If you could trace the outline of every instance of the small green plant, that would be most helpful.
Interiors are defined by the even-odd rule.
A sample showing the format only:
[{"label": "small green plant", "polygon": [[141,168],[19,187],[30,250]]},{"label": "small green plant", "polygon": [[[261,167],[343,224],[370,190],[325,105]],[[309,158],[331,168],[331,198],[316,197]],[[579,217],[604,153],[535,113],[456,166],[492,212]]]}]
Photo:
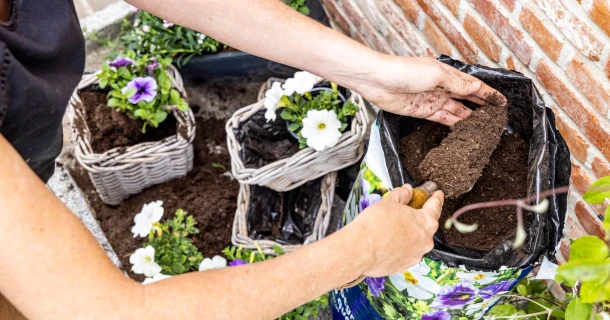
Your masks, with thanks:
[{"label": "small green plant", "polygon": [[162,269],[161,273],[165,275],[175,275],[198,270],[199,266],[203,260],[203,256],[194,245],[191,237],[199,232],[196,221],[182,209],[178,209],[175,214],[174,218],[163,223],[156,223],[153,229],[150,233],[144,247],[151,246],[155,249],[155,260]]},{"label": "small green plant", "polygon": [[134,51],[130,51],[124,56],[120,56],[102,65],[102,72],[98,75],[100,88],[109,89],[107,105],[113,108],[118,112],[126,112],[130,118],[144,120],[142,132],[146,131],[147,126],[158,127],[173,110],[186,111],[189,107],[178,91],[172,87],[171,77],[166,70],[171,63],[171,59],[155,58],[147,55],[137,56]]},{"label": "small green plant", "polygon": [[310,14],[310,10],[306,3],[306,0],[283,0],[281,1],[288,5],[302,14],[307,16]]}]

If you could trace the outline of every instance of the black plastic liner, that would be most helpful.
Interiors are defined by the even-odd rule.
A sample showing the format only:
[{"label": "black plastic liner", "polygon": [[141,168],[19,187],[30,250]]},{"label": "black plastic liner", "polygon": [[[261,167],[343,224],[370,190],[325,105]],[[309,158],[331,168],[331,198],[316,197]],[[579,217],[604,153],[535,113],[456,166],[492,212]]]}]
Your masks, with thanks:
[{"label": "black plastic liner", "polygon": [[[502,93],[508,99],[509,125],[514,131],[530,142],[530,152],[528,164],[528,194],[535,194],[549,189],[568,185],[571,172],[570,153],[564,140],[556,127],[554,114],[544,103],[532,80],[517,72],[500,69],[494,69],[477,65],[468,65],[446,56],[440,56],[440,61],[478,78]],[[465,266],[469,269],[486,270],[496,270],[503,266],[510,267],[526,267],[538,261],[541,256],[545,256],[554,262],[555,249],[562,237],[567,207],[567,194],[549,196],[550,205],[546,214],[529,214],[524,217],[530,221],[526,229],[527,239],[524,245],[516,250],[512,248],[512,241],[506,240],[491,250],[485,251],[452,246],[445,241],[443,232],[439,230],[435,236],[435,249],[428,254],[430,258],[443,261],[451,267]],[[413,185],[414,181],[401,164],[398,151],[400,139],[414,131],[427,120],[403,117],[381,111],[378,117],[381,134],[381,142],[393,186],[399,186],[408,183]],[[478,105],[465,101],[461,101],[469,107],[475,109]]]},{"label": "black plastic liner", "polygon": [[249,238],[257,240],[267,239],[283,244],[302,244],[312,233],[316,218],[321,205],[321,187],[323,178],[319,178],[291,191],[281,193],[265,187],[254,185],[250,186],[251,195],[247,215]]}]

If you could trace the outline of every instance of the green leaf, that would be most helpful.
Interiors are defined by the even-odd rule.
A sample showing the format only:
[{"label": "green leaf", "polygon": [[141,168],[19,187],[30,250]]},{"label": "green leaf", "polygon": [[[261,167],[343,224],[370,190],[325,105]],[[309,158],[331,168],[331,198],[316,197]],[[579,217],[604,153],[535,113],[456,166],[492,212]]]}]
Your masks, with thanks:
[{"label": "green leaf", "polygon": [[101,79],[99,84],[100,88],[105,89],[108,84],[108,79]]},{"label": "green leaf", "polygon": [[219,163],[212,163],[212,167],[216,169],[219,169],[226,170],[226,167],[223,165]]},{"label": "green leaf", "polygon": [[557,270],[558,273],[562,278],[572,282],[577,281],[602,281],[607,277],[610,271],[610,261],[606,260],[601,262],[591,262],[585,261],[569,262],[560,266]]},{"label": "green leaf", "polygon": [[134,112],[134,114],[135,116],[140,118],[143,119],[147,119],[148,117],[148,112],[146,110],[142,109],[139,109]]},{"label": "green leaf", "polygon": [[491,315],[502,316],[512,316],[518,313],[517,309],[514,305],[510,304],[499,304],[495,306],[489,311],[490,316]]},{"label": "green leaf", "polygon": [[171,100],[172,104],[178,104],[180,100],[180,95],[178,91],[174,89],[173,88],[170,92]]},{"label": "green leaf", "polygon": [[582,303],[594,303],[610,299],[609,295],[604,292],[604,283],[600,281],[586,281],[581,285],[579,297]]},{"label": "green leaf", "polygon": [[609,248],[604,241],[594,236],[584,236],[579,238],[572,243],[570,247],[570,262],[585,261],[601,261],[605,260],[608,256],[609,252]]},{"label": "green leaf", "polygon": [[599,204],[603,203],[606,198],[610,198],[610,176],[606,176],[601,178],[592,184],[586,192],[582,199],[590,203]]},{"label": "green leaf", "polygon": [[155,114],[155,119],[154,119],[157,124],[161,123],[166,119],[168,115],[166,111],[160,110],[158,110]]},{"label": "green leaf", "polygon": [[590,305],[582,303],[578,297],[572,299],[567,308],[566,313],[566,319],[571,320],[581,319],[584,320],[589,319],[590,315],[592,311],[592,307]]},{"label": "green leaf", "polygon": [[137,92],[138,91],[134,88],[129,88],[131,89],[127,89],[123,95],[124,95],[124,97],[128,99],[135,95]]},{"label": "green leaf", "polygon": [[280,115],[280,117],[284,120],[290,121],[292,119],[292,115],[288,108],[284,108]]},{"label": "green leaf", "polygon": [[340,128],[339,130],[340,132],[344,132],[348,125],[347,123],[342,123]]},{"label": "green leaf", "polygon": [[122,105],[121,101],[115,98],[112,98],[108,100],[107,105],[110,107],[118,107]]},{"label": "green leaf", "polygon": [[182,264],[176,262],[171,265],[172,272],[176,273],[174,274],[179,274],[184,273],[186,269],[184,267]]},{"label": "green leaf", "polygon": [[298,11],[302,14],[308,16],[309,16],[310,12],[310,10],[307,6],[303,6],[298,9]]},{"label": "green leaf", "polygon": [[297,122],[294,122],[289,125],[288,130],[294,132],[300,128],[301,126],[301,124]]},{"label": "green leaf", "polygon": [[526,286],[522,284],[519,284],[516,289],[519,294],[523,296],[528,296],[528,290]]}]

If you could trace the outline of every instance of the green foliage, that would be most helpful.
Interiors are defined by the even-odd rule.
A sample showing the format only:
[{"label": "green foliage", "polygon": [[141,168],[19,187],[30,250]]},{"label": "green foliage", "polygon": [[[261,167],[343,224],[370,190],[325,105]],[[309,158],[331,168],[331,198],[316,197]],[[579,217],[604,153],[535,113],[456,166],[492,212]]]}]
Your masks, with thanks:
[{"label": "green foliage", "polygon": [[177,209],[174,219],[169,220],[162,224],[158,224],[149,235],[148,240],[143,247],[150,245],[155,249],[155,260],[162,268],[161,273],[167,275],[175,275],[197,270],[204,257],[194,245],[190,237],[200,232],[196,227],[197,223],[192,216],[186,216],[187,213],[181,209]]},{"label": "green foliage", "polygon": [[[238,259],[248,263],[254,263],[270,259],[284,254],[284,251],[278,246],[273,246],[274,254],[270,255],[265,254],[259,246],[257,250],[245,249],[241,247],[233,247],[224,248],[223,253],[229,261],[234,261]],[[320,309],[328,307],[328,293],[318,298],[291,311],[280,317],[279,320],[305,320],[318,315]]]},{"label": "green foliage", "polygon": [[310,14],[310,10],[308,6],[306,4],[306,0],[282,0],[282,2],[283,2],[291,7],[304,15],[308,16]]},{"label": "green foliage", "polygon": [[[592,184],[583,197],[586,202],[597,204],[602,204],[606,198],[610,198],[610,176],[606,176],[601,178]],[[602,226],[606,232],[606,241],[610,241],[610,207],[607,207],[605,211],[605,219]]]},{"label": "green foliage", "polygon": [[318,93],[314,97],[308,91],[303,95],[296,93],[290,96],[283,96],[279,102],[278,107],[283,109],[280,115],[282,119],[288,121],[289,125],[288,129],[294,133],[299,137],[300,148],[306,148],[306,139],[302,137],[300,132],[303,126],[302,121],[306,116],[308,111],[313,110],[331,110],[335,112],[341,124],[340,132],[344,132],[348,125],[349,117],[353,117],[360,108],[349,101],[343,103],[339,97],[339,93],[337,84],[331,82],[331,90],[325,90]]},{"label": "green foliage", "polygon": [[[166,72],[166,68],[171,64],[171,59],[154,58],[144,55],[137,58],[136,52],[130,51],[124,56],[135,61],[130,65],[117,68],[111,67],[108,63],[102,64],[102,72],[98,75],[100,88],[109,90],[107,105],[113,108],[118,112],[127,112],[128,116],[133,119],[140,119],[144,121],[144,125],[142,131],[145,132],[148,125],[156,128],[161,123],[166,119],[171,110],[163,108],[166,106],[176,106],[178,110],[185,111],[188,109],[188,105],[177,90],[172,87],[170,75]],[[156,81],[158,86],[157,93],[154,99],[149,102],[141,101],[135,104],[131,103],[128,99],[137,93],[135,89],[126,90],[123,94],[123,90],[133,78],[152,76]],[[146,67],[157,61],[160,67],[155,68],[151,75]]]}]

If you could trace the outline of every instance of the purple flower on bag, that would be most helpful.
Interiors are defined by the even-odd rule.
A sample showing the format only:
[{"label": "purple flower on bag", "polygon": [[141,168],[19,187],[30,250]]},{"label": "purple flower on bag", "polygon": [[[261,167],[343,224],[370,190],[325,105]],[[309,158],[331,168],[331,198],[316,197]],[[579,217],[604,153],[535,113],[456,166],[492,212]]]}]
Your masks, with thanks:
[{"label": "purple flower on bag", "polygon": [[364,210],[368,207],[374,204],[382,199],[381,195],[376,194],[374,193],[370,194],[370,184],[363,178],[361,178],[361,186],[363,191],[363,195],[359,203],[359,209],[361,213]]},{"label": "purple flower on bag", "polygon": [[366,279],[365,280],[368,286],[370,291],[373,295],[373,296],[378,298],[381,292],[384,291],[385,287],[385,283],[386,281],[385,277],[366,277]]},{"label": "purple flower on bag", "polygon": [[470,303],[474,301],[478,293],[478,289],[469,282],[460,282],[453,286],[446,286],[441,289],[430,306],[432,308],[438,308],[459,309]]},{"label": "purple flower on bag", "polygon": [[235,259],[235,260],[229,263],[229,266],[233,267],[242,265],[246,265],[248,263],[240,259]]},{"label": "purple flower on bag", "polygon": [[109,63],[109,66],[117,68],[128,66],[130,66],[134,62],[132,59],[124,57],[118,56],[116,59]]},{"label": "purple flower on bag", "polygon": [[514,281],[503,281],[498,283],[490,285],[480,290],[479,295],[481,297],[484,299],[489,299],[500,293],[510,291],[511,287],[514,285]]},{"label": "purple flower on bag", "polygon": [[160,64],[159,62],[155,60],[146,67],[147,72],[150,76],[154,76],[154,72],[156,68],[160,66]]},{"label": "purple flower on bag", "polygon": [[428,313],[424,315],[421,319],[422,320],[451,320],[451,314],[445,311],[440,310],[436,310]]},{"label": "purple flower on bag", "polygon": [[139,77],[135,78],[127,84],[128,85],[121,90],[124,95],[128,89],[135,89],[136,93],[128,99],[132,104],[136,104],[141,101],[150,102],[156,97],[158,85],[155,79],[151,77]]}]

